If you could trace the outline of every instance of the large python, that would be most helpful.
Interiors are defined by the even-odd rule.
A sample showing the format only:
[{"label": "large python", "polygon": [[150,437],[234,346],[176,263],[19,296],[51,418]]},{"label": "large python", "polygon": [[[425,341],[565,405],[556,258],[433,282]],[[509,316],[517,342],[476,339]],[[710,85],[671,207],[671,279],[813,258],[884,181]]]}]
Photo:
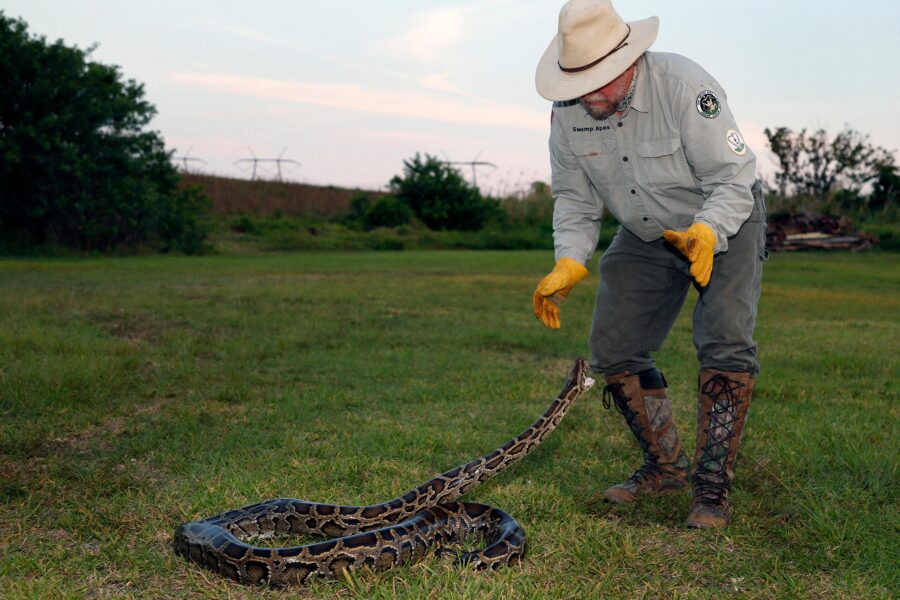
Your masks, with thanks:
[{"label": "large python", "polygon": [[[578,396],[595,382],[586,376],[587,364],[578,358],[562,391],[540,418],[520,435],[492,452],[439,475],[399,497],[384,503],[368,506],[340,506],[283,498],[252,505],[179,526],[174,535],[174,552],[204,567],[242,583],[279,585],[304,584],[316,578],[333,579],[363,568],[380,571],[420,560],[432,546],[440,553],[454,553],[459,562],[482,570],[520,562],[526,554],[526,542],[523,529],[509,514],[482,504],[455,501],[458,497],[501,472],[531,452],[556,428]],[[284,548],[258,547],[246,543],[253,540],[307,535],[331,538],[324,541]],[[472,533],[481,534],[487,545],[483,549],[465,552],[451,550]]]}]

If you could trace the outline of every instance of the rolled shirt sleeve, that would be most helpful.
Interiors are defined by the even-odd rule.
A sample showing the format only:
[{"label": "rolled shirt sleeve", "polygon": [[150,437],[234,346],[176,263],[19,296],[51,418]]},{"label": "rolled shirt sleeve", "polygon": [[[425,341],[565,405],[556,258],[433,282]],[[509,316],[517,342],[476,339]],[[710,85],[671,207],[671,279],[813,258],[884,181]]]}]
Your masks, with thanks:
[{"label": "rolled shirt sleeve", "polygon": [[603,206],[602,200],[575,156],[569,147],[559,119],[553,118],[549,143],[552,175],[551,188],[554,200],[553,223],[553,231],[556,261],[564,257],[571,258],[584,265],[588,262],[598,243]]},{"label": "rolled shirt sleeve", "polygon": [[[726,94],[712,78],[696,85],[681,82],[681,113],[680,128],[685,157],[699,183],[705,201],[693,221],[708,224],[716,234],[717,240],[715,253],[728,250],[728,237],[735,235],[752,212],[754,201],[751,190],[756,179],[754,154],[747,145],[728,106]],[[698,105],[701,99],[710,100],[714,99],[718,102],[718,110],[713,117],[704,116]]]}]

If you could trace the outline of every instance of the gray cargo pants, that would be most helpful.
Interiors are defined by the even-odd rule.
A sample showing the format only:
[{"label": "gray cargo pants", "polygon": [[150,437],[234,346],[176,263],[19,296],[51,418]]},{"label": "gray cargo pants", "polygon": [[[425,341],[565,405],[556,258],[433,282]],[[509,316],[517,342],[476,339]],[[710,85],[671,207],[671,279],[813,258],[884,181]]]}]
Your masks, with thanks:
[{"label": "gray cargo pants", "polygon": [[[636,373],[655,367],[652,353],[659,350],[682,307],[693,281],[690,272],[690,262],[677,250],[662,239],[646,243],[621,226],[600,261],[600,278],[590,339],[591,367],[595,372],[616,375],[626,370]],[[699,288],[699,296],[693,314],[693,339],[701,369],[711,369],[758,374],[759,366],[755,343],[752,338],[756,318],[765,248],[766,212],[762,190],[754,186],[755,208],[737,233],[728,240],[728,250],[715,255],[710,282],[706,288]]]}]

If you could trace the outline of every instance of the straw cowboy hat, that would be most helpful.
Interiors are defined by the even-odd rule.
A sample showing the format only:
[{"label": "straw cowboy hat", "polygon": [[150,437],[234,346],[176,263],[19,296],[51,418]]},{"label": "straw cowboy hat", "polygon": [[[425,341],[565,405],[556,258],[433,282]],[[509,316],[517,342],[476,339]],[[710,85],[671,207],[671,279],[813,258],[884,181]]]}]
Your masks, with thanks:
[{"label": "straw cowboy hat", "polygon": [[627,70],[656,39],[659,23],[658,17],[626,23],[615,10],[609,0],[569,0],[560,11],[558,33],[551,42],[540,61],[536,71],[536,87],[539,94],[547,100],[568,100],[577,98],[606,85]]}]

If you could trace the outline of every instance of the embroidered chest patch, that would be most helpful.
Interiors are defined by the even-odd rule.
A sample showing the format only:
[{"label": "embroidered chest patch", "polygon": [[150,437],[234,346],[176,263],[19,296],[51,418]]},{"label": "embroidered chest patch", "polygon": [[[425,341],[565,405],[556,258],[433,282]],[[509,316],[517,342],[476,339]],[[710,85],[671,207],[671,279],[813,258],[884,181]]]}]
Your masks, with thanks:
[{"label": "embroidered chest patch", "polygon": [[711,119],[717,117],[721,111],[721,104],[716,94],[710,90],[705,90],[699,94],[696,101],[696,106],[698,111],[703,117]]}]

